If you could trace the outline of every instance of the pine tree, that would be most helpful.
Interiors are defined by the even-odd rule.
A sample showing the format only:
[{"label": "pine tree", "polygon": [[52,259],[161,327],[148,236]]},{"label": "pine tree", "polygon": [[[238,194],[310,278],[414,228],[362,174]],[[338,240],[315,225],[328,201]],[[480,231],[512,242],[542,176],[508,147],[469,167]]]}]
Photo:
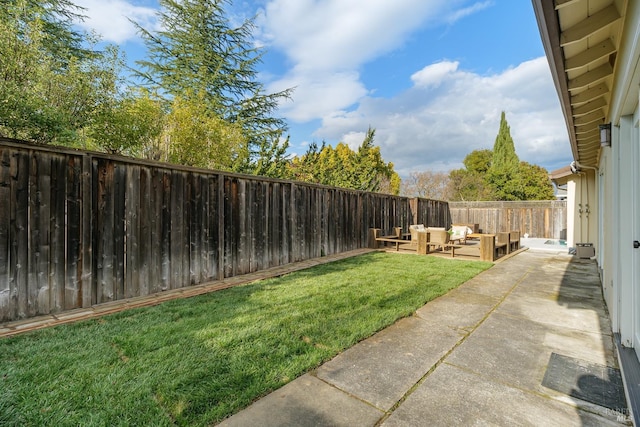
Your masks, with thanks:
[{"label": "pine tree", "polygon": [[[258,81],[256,66],[261,60],[262,53],[253,44],[251,39],[255,23],[250,20],[235,28],[230,26],[224,7],[228,0],[160,0],[159,24],[163,30],[155,32],[137,26],[148,49],[148,59],[137,62],[141,68],[136,74],[155,92],[164,94],[169,104],[173,98],[194,95],[198,98],[185,101],[199,101],[209,117],[215,116],[243,129],[249,148],[246,159],[234,162],[233,169],[242,172],[265,171],[265,164],[271,161],[280,161],[284,154],[281,137],[286,128],[285,120],[273,115],[280,101],[290,96],[290,90],[265,95],[262,84]],[[279,158],[263,158],[272,155]]]},{"label": "pine tree", "polygon": [[93,49],[96,40],[74,29],[73,20],[82,19],[81,9],[68,0],[1,0],[0,5],[0,95],[0,135],[46,143],[54,143],[78,146],[84,146],[87,142],[82,131],[93,121],[96,108],[113,99],[119,87],[118,75],[121,64],[121,57],[116,46],[109,46],[101,52]]},{"label": "pine tree", "polygon": [[71,57],[84,59],[97,54],[83,46],[86,39],[86,35],[74,29],[74,21],[83,20],[83,9],[70,0],[1,0],[0,15],[3,25],[13,26],[16,31],[17,38],[27,43],[33,35],[34,23],[38,25],[39,48],[44,56],[55,58],[63,64]]}]

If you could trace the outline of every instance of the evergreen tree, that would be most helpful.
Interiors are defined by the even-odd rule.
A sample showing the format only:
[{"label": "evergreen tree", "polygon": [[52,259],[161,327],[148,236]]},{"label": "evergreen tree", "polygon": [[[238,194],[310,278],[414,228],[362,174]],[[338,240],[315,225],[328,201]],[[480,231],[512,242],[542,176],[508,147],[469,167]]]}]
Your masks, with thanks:
[{"label": "evergreen tree", "polygon": [[300,157],[295,157],[289,166],[291,178],[304,181],[345,188],[375,192],[382,191],[392,194],[399,194],[400,188],[400,178],[393,168],[393,164],[384,162],[380,152],[380,148],[374,145],[375,130],[370,128],[357,151],[352,150],[347,144],[339,143],[335,149],[323,143],[320,149],[315,143],[310,146],[306,154]]},{"label": "evergreen tree", "polygon": [[324,151],[326,144],[323,140],[322,146],[319,148],[316,142],[310,144],[305,154],[299,157],[297,156],[292,159],[289,165],[287,177],[293,179],[305,182],[316,183],[321,183],[322,181],[319,169],[320,153]]},{"label": "evergreen tree", "polygon": [[547,171],[542,167],[519,161],[505,116],[502,111],[499,133],[496,138],[493,151],[489,150],[475,150],[466,156],[463,162],[466,168],[451,171],[449,177],[448,199],[454,201],[489,200],[548,200],[554,198],[553,188],[549,179]]},{"label": "evergreen tree", "polygon": [[549,178],[548,171],[544,168],[540,166],[530,164],[526,162],[521,162],[520,167],[520,176],[522,192],[522,200],[551,200],[555,199],[553,187]]},{"label": "evergreen tree", "polygon": [[26,42],[33,36],[34,24],[38,26],[39,51],[44,55],[65,63],[70,57],[74,57],[83,59],[95,55],[93,51],[83,46],[87,35],[74,29],[73,22],[85,18],[82,14],[83,9],[75,4],[70,0],[0,0],[0,14],[4,25],[12,26],[15,31],[15,36],[21,41]]},{"label": "evergreen tree", "polygon": [[501,115],[500,128],[495,140],[491,166],[487,171],[486,180],[487,184],[492,190],[494,200],[522,200],[522,193],[521,182],[519,178],[519,160],[516,154],[513,140],[510,134],[510,129],[503,110]]},{"label": "evergreen tree", "polygon": [[492,151],[487,149],[475,150],[468,154],[463,161],[465,168],[451,171],[449,175],[449,182],[447,191],[448,199],[452,201],[467,201],[488,200],[492,197],[491,192],[485,181],[487,172],[491,167],[493,155]]},{"label": "evergreen tree", "polygon": [[359,190],[370,191],[379,191],[382,181],[386,178],[390,180],[394,172],[392,163],[386,164],[381,156],[380,147],[374,146],[375,129],[369,128],[363,142],[359,147],[355,157],[355,182],[359,182]]},{"label": "evergreen tree", "polygon": [[111,45],[102,52],[90,48],[95,41],[73,29],[72,20],[80,17],[78,8],[66,0],[2,0],[0,10],[0,99],[0,135],[31,140],[43,143],[56,143],[83,147],[87,143],[81,131],[92,122],[97,107],[114,97],[118,89],[118,73],[122,63],[118,49]]},{"label": "evergreen tree", "polygon": [[496,170],[514,170],[518,168],[519,164],[519,160],[515,150],[515,146],[510,133],[510,128],[507,122],[505,112],[502,110],[499,131],[494,143],[492,158],[491,169]]},{"label": "evergreen tree", "polygon": [[492,164],[493,160],[493,152],[488,149],[484,149],[480,150],[475,150],[468,154],[463,161],[464,166],[468,172],[473,173],[480,175],[484,175],[488,171]]},{"label": "evergreen tree", "polygon": [[[168,103],[177,96],[184,97],[194,94],[195,98],[184,101],[198,102],[209,117],[216,117],[242,129],[248,144],[245,159],[235,159],[231,166],[235,171],[247,172],[264,171],[266,164],[272,161],[281,162],[284,157],[281,136],[286,129],[285,120],[272,116],[279,102],[289,96],[291,91],[287,90],[272,94],[265,94],[262,84],[258,82],[256,67],[263,53],[251,43],[254,22],[250,20],[235,28],[231,27],[223,9],[227,0],[160,0],[159,23],[162,29],[156,33],[138,26],[148,50],[148,59],[137,62],[141,69],[136,74],[156,92],[165,94]],[[244,150],[239,147],[237,153]]]},{"label": "evergreen tree", "polygon": [[[252,173],[256,175],[277,178],[285,178],[288,173],[288,169],[290,162],[287,154],[287,150],[289,146],[289,136],[280,143],[272,143],[268,138],[263,138],[260,143],[254,164],[250,166]],[[276,133],[272,138],[281,139]]]}]

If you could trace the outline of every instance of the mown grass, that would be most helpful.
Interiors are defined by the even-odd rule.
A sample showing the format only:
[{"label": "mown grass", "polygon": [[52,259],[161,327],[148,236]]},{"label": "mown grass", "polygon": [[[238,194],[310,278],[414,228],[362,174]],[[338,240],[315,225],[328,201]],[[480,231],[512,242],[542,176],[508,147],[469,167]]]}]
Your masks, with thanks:
[{"label": "mown grass", "polygon": [[132,310],[89,321],[44,330],[0,340],[0,426],[39,425],[210,425],[236,412],[258,398],[321,364],[352,345],[413,312],[425,303],[457,286],[487,268],[492,264],[397,254],[374,253],[321,266],[280,277],[193,298],[173,301],[155,307]]}]

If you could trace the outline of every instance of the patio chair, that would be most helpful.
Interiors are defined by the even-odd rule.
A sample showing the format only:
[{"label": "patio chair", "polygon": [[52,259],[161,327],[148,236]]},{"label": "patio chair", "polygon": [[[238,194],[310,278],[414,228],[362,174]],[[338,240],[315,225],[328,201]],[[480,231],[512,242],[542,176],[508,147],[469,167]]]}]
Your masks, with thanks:
[{"label": "patio chair", "polygon": [[409,229],[411,237],[411,242],[413,243],[417,242],[418,238],[418,232],[423,232],[427,231],[423,224],[413,224],[415,225],[410,225]]},{"label": "patio chair", "polygon": [[450,241],[455,242],[466,244],[466,240],[467,234],[470,234],[472,230],[468,226],[462,225],[454,225],[451,229],[451,233],[449,239]]},{"label": "patio chair", "polygon": [[430,228],[429,230],[430,234],[429,242],[428,244],[429,248],[444,250],[449,242],[449,233],[444,229],[439,230]]}]

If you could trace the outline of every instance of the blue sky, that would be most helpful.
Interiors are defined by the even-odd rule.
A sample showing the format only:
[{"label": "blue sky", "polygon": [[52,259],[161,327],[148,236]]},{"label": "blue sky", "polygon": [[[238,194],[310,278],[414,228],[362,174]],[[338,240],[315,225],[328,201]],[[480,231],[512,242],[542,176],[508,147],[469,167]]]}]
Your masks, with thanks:
[{"label": "blue sky", "polygon": [[[567,165],[572,160],[566,130],[530,2],[518,0],[255,0],[233,2],[228,12],[233,23],[256,15],[255,41],[267,51],[259,71],[261,81],[269,92],[295,87],[292,100],[282,104],[278,113],[288,121],[291,140],[291,154],[303,154],[310,142],[335,144],[344,142],[355,148],[361,143],[369,126],[376,129],[375,143],[380,146],[385,161],[392,163],[403,178],[416,171],[447,171],[461,167],[463,158],[474,149],[492,148],[499,126],[500,112],[505,110],[519,159],[553,170]],[[77,4],[86,8],[83,26],[100,34],[105,41],[118,44],[131,62],[144,55],[144,48],[127,18],[137,21],[147,28],[155,27],[156,0],[76,0]]]}]

